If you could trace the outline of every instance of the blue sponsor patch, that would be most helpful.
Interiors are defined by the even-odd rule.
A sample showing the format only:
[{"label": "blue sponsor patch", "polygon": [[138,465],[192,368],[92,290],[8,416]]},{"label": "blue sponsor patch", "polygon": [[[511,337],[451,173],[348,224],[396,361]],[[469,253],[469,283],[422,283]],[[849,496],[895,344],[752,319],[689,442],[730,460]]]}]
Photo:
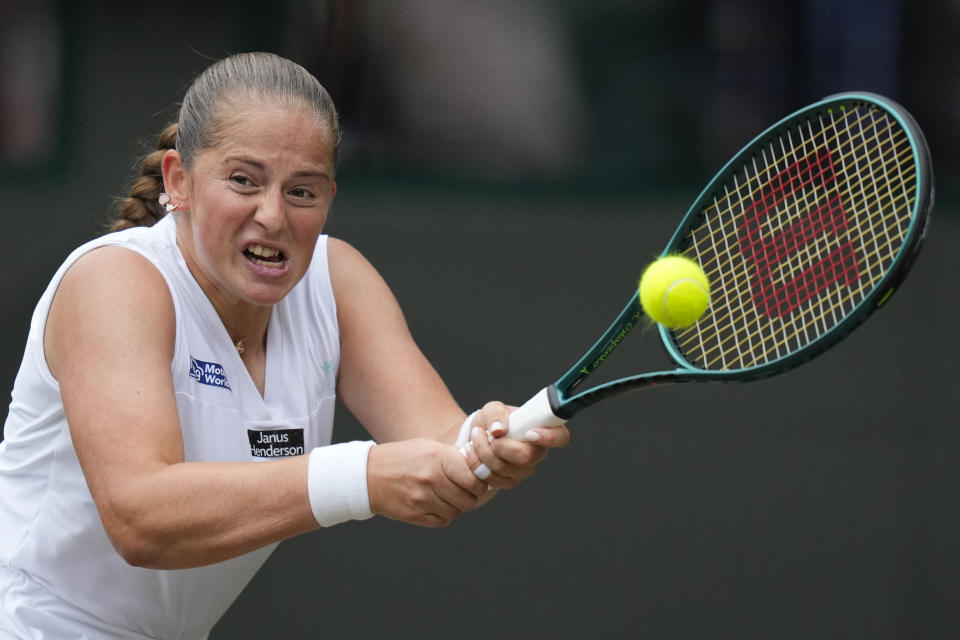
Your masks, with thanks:
[{"label": "blue sponsor patch", "polygon": [[230,390],[228,379],[221,364],[199,360],[191,356],[189,376],[201,384],[218,387]]}]

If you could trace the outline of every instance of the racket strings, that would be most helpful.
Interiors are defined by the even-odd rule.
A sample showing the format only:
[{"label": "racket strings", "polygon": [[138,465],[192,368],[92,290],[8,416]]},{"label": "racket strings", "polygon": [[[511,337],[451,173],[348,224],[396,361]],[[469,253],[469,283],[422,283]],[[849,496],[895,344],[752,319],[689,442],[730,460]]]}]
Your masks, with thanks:
[{"label": "racket strings", "polygon": [[[732,212],[732,206],[723,211],[718,203],[714,205],[720,214],[713,216],[708,216],[707,221],[703,227],[693,230],[692,234],[696,234],[701,231],[712,222],[715,218],[719,217],[724,220],[722,229],[708,229],[708,232],[712,237],[704,242],[718,242],[716,235],[722,236],[722,241],[725,242],[729,236],[729,232],[725,228],[728,224],[735,225],[737,217],[726,215]],[[710,263],[702,263],[708,276],[715,279],[719,276],[722,268],[729,266],[726,264],[720,264],[715,260]],[[876,202],[868,201],[866,206],[875,206]],[[781,231],[777,227],[771,230],[775,233]],[[909,155],[909,148],[905,151]],[[745,200],[740,199],[741,203]],[[726,253],[730,253],[729,249]]]},{"label": "racket strings", "polygon": [[[809,340],[816,337],[843,318],[843,313],[837,313],[838,306],[842,306],[852,296],[848,295],[841,299],[839,303],[823,310],[818,326],[822,326],[823,331],[815,330],[811,331],[809,325],[801,324],[797,327],[796,316],[794,316],[790,327],[782,327],[780,331],[787,331],[793,327],[792,333],[781,333],[781,339],[772,345],[774,349],[773,353],[779,357]],[[846,260],[841,259],[841,265],[830,265],[843,267],[843,261],[847,266],[842,270],[849,273],[844,284],[849,285],[858,279],[857,266],[855,261],[850,260],[848,255]],[[842,280],[841,275],[834,273],[829,279],[828,284]],[[848,253],[853,253],[849,242],[838,248],[846,249]],[[799,338],[800,343],[788,344],[790,340]],[[796,291],[807,292],[807,288],[799,287]],[[750,366],[751,362],[747,361],[742,364]],[[813,294],[807,293],[807,299]],[[800,301],[794,303],[794,307],[798,305]],[[831,256],[839,255],[835,252]]]},{"label": "racket strings", "polygon": [[[715,201],[714,207],[716,211],[711,215],[709,209],[704,212],[707,220],[702,226],[690,232],[695,233],[700,231],[708,224],[711,218],[721,218],[724,225],[713,233],[727,234],[726,224],[736,227],[739,218],[735,214],[735,209],[739,207],[742,210],[746,203],[755,202],[757,194],[771,179],[770,173],[776,170],[780,161],[788,154],[795,155],[796,149],[789,150],[780,159],[772,161],[765,161],[766,148],[760,151],[764,155],[765,163],[765,170],[756,169],[756,157],[753,162],[754,170],[754,177],[744,184],[736,189],[734,194],[729,194],[723,199],[730,203],[725,206],[721,206],[721,202]],[[863,153],[863,143],[840,156],[840,161]],[[812,148],[810,152],[821,152],[826,149],[828,144],[836,141],[837,135]],[[910,148],[906,147],[903,151],[909,158]],[[735,181],[738,175],[733,175]]]},{"label": "racket strings", "polygon": [[789,355],[826,333],[844,319],[873,290],[897,256],[909,229],[918,181],[908,136],[895,120],[874,107],[830,111],[795,126],[766,144],[735,172],[702,213],[702,223],[688,232],[689,244],[684,252],[700,262],[712,283],[712,310],[693,327],[675,332],[675,343],[690,363],[701,368],[727,370],[753,367]]},{"label": "racket strings", "polygon": [[[778,355],[782,350],[780,347],[784,346],[782,341],[776,345],[778,347],[777,351]],[[809,333],[805,327],[801,325],[801,327],[805,333]],[[832,313],[833,317],[836,318],[836,312]],[[813,334],[816,335],[816,333]],[[855,273],[854,276],[856,275]],[[836,277],[835,280],[837,279]]]},{"label": "racket strings", "polygon": [[[700,346],[700,352],[704,360],[713,368],[727,369],[732,367],[726,365],[727,350],[737,335],[732,333],[721,340],[714,343],[712,347],[705,346],[704,331],[688,331],[693,337],[679,342],[684,351],[688,352],[692,349],[691,342],[696,341]],[[743,315],[746,311],[746,298],[740,298],[741,305],[736,305],[731,302],[731,295],[724,290],[723,297],[726,301],[726,305],[715,305],[721,310],[715,312],[714,321],[719,324],[736,321],[742,323]],[[783,334],[778,342],[773,345],[775,349],[774,353],[779,357],[789,351],[785,347],[789,340],[796,338],[806,345],[822,333],[810,334],[807,325],[800,325],[791,333]],[[836,311],[842,311],[856,297],[861,300],[867,293],[861,287],[857,290],[852,290],[824,311],[833,315],[832,326],[836,324],[842,316],[837,316]],[[765,323],[755,318],[752,331],[743,336],[747,344],[747,352],[754,353],[753,342],[762,342],[763,336],[767,334],[773,323],[769,321]],[[874,264],[881,264],[875,259],[880,253],[880,248],[875,248],[871,253],[866,255],[868,261],[873,260]],[[753,361],[748,363],[740,363],[741,366],[756,366],[759,362]],[[897,249],[891,241],[885,246],[892,250]],[[721,285],[726,285],[725,280],[720,280]]]}]

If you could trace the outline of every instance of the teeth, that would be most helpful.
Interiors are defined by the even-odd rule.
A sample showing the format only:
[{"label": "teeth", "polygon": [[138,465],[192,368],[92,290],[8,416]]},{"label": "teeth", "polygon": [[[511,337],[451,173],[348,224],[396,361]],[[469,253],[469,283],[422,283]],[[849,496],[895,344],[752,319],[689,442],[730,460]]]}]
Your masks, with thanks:
[{"label": "teeth", "polygon": [[280,251],[277,249],[270,248],[259,245],[250,245],[247,250],[254,255],[264,258],[272,258],[279,255]]}]

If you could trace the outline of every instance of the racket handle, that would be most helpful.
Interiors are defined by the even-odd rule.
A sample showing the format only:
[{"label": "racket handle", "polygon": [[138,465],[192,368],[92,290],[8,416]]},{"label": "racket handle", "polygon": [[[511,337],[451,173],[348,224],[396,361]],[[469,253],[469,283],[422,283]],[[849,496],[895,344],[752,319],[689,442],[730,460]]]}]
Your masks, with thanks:
[{"label": "racket handle", "polygon": [[544,388],[509,415],[507,437],[519,440],[531,429],[544,426],[563,426],[567,421],[558,417],[554,413],[549,400],[548,388]]},{"label": "racket handle", "polygon": [[[508,415],[508,430],[505,436],[519,441],[530,430],[537,427],[565,426],[566,420],[558,417],[554,414],[549,398],[549,388],[544,388],[521,406]],[[466,454],[470,445],[469,441],[460,450]]]},{"label": "racket handle", "polygon": [[[506,437],[517,440],[522,439],[527,432],[536,427],[545,427],[562,426],[567,422],[554,414],[549,398],[549,387],[543,389],[510,414],[508,420],[508,430]],[[492,471],[482,462],[474,471],[475,476],[485,481]],[[465,457],[472,447],[472,443],[468,442],[459,449]]]}]

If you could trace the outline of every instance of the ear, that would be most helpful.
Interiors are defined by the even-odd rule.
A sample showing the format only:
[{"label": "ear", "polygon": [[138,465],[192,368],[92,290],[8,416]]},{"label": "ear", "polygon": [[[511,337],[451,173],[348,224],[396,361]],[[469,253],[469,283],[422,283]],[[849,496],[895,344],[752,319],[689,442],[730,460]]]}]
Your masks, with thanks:
[{"label": "ear", "polygon": [[164,190],[170,197],[172,202],[178,205],[180,209],[189,209],[189,179],[183,166],[181,157],[178,151],[171,149],[165,152],[161,161],[161,170],[163,178]]}]

